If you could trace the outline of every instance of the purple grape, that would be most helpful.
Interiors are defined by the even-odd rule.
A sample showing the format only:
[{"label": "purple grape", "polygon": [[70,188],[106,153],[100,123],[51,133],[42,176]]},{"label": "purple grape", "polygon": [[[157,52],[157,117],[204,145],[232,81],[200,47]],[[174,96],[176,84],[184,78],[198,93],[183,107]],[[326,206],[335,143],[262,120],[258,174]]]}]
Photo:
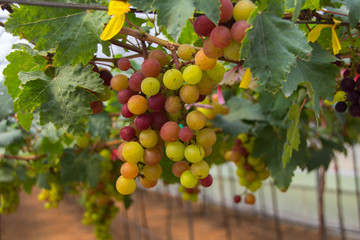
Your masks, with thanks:
[{"label": "purple grape", "polygon": [[108,86],[110,86],[110,82],[113,76],[112,75],[110,71],[106,69],[102,69],[99,71],[100,75],[100,79],[101,77],[104,81],[104,84]]},{"label": "purple grape", "polygon": [[135,136],[135,132],[134,128],[133,128],[130,126],[127,126],[123,127],[120,131],[120,136],[123,140],[128,141],[129,141],[133,140]]},{"label": "purple grape", "polygon": [[117,96],[117,100],[122,104],[124,104],[128,102],[129,98],[135,94],[135,92],[132,92],[134,91],[128,89],[124,89],[124,90],[119,91]]},{"label": "purple grape", "polygon": [[356,117],[360,117],[360,105],[358,104],[351,104],[349,108],[349,112],[351,116]]},{"label": "purple grape", "polygon": [[155,111],[159,111],[164,110],[166,99],[166,98],[163,94],[159,93],[157,94],[152,96],[148,98],[148,106],[151,110]]},{"label": "purple grape", "polygon": [[354,90],[355,86],[355,82],[353,78],[345,78],[341,81],[340,85],[341,89],[346,92],[350,92]]},{"label": "purple grape", "polygon": [[338,113],[342,113],[346,111],[347,107],[347,106],[346,102],[342,101],[341,101],[337,103],[336,102],[335,109]]},{"label": "purple grape", "polygon": [[148,114],[144,113],[136,117],[134,121],[135,127],[140,130],[145,130],[149,128],[151,126],[152,120],[151,116]]},{"label": "purple grape", "polygon": [[359,75],[360,73],[360,64],[357,64],[356,69],[356,71]]},{"label": "purple grape", "polygon": [[355,90],[354,91],[347,93],[347,100],[352,103],[358,103],[359,98],[360,96],[360,92]]},{"label": "purple grape", "polygon": [[163,125],[167,122],[169,121],[167,114],[164,112],[155,112],[151,114],[152,120],[152,128],[155,130],[160,130]]}]

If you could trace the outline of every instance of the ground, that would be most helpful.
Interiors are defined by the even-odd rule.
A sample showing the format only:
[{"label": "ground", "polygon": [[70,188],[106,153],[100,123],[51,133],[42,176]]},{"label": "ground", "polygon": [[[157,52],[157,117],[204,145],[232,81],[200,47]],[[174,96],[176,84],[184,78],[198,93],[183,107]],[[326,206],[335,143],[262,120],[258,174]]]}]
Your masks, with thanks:
[{"label": "ground", "polygon": [[[278,239],[273,219],[261,216],[255,212],[235,212],[231,209],[227,209],[196,203],[185,203],[178,199],[167,195],[141,191],[134,195],[134,204],[128,212],[122,209],[113,222],[112,229],[113,239],[118,240],[122,239],[127,240],[135,239],[154,240],[164,239],[169,240],[233,240],[237,239],[246,240],[265,240]],[[91,227],[81,225],[82,210],[73,197],[68,197],[60,204],[58,209],[45,210],[42,203],[37,200],[38,189],[34,189],[32,195],[21,193],[21,203],[17,212],[10,215],[1,215],[0,240],[95,240]],[[281,223],[281,231],[282,239],[300,240],[307,239],[319,239],[317,229],[285,223]],[[193,226],[194,238],[192,239],[189,226]],[[330,235],[329,240],[341,239]]]}]

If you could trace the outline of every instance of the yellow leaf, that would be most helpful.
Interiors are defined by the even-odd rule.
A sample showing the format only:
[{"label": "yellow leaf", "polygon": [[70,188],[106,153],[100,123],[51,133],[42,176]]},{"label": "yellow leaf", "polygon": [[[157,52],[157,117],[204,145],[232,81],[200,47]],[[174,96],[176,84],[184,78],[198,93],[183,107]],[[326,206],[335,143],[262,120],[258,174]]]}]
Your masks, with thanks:
[{"label": "yellow leaf", "polygon": [[250,83],[251,77],[251,72],[249,67],[248,70],[247,68],[242,78],[239,88],[242,88],[247,89]]},{"label": "yellow leaf", "polygon": [[118,15],[125,14],[125,13],[130,11],[130,8],[131,4],[127,2],[119,1],[115,0],[111,0],[109,6],[108,15]]},{"label": "yellow leaf", "polygon": [[121,29],[124,23],[125,18],[125,14],[121,14],[123,15],[115,15],[109,22],[106,26],[101,35],[100,38],[104,41],[108,40],[115,36]]},{"label": "yellow leaf", "polygon": [[318,39],[320,35],[322,30],[327,27],[331,27],[331,25],[324,25],[326,24],[322,25],[320,24],[318,25],[312,29],[308,36],[308,41],[310,42],[314,42]]}]

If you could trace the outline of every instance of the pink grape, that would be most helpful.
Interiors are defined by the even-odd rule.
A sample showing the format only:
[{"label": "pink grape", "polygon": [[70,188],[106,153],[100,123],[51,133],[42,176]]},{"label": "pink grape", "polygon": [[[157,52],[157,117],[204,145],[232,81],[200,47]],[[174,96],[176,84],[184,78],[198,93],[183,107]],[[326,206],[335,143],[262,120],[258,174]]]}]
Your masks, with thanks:
[{"label": "pink grape", "polygon": [[231,33],[230,29],[224,26],[218,26],[212,30],[210,35],[210,39],[215,47],[220,48],[224,48],[228,46],[231,42]]},{"label": "pink grape", "polygon": [[184,127],[180,129],[178,134],[181,141],[182,140],[183,142],[187,142],[191,141],[194,135],[194,133],[192,129],[188,127]]},{"label": "pink grape", "polygon": [[157,60],[153,59],[147,59],[142,63],[141,68],[141,70],[144,76],[147,77],[154,77],[154,78],[160,74],[161,69],[161,65]]},{"label": "pink grape", "polygon": [[120,58],[117,63],[118,68],[123,71],[126,71],[130,69],[131,65],[131,63],[129,59],[127,58]]}]

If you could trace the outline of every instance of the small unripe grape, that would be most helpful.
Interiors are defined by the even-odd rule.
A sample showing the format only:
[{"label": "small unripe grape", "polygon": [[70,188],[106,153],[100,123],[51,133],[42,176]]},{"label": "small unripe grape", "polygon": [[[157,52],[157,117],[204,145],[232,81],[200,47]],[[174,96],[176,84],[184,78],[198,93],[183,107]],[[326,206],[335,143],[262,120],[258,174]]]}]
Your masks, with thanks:
[{"label": "small unripe grape", "polygon": [[196,49],[191,46],[192,45],[186,44],[182,44],[177,50],[177,54],[179,58],[185,61],[189,61],[193,59],[196,52]]},{"label": "small unripe grape", "polygon": [[198,182],[198,178],[192,174],[190,170],[187,170],[183,172],[180,177],[180,181],[181,185],[182,185],[187,188],[192,188],[196,186]]},{"label": "small unripe grape", "polygon": [[78,137],[76,141],[76,145],[81,148],[86,148],[90,143],[90,141],[89,136],[88,138],[85,134],[84,136]]},{"label": "small unripe grape", "polygon": [[127,58],[120,58],[117,63],[118,68],[123,71],[126,71],[130,69],[131,65],[131,63],[129,59]]},{"label": "small unripe grape", "polygon": [[122,176],[121,176],[117,179],[116,184],[116,188],[119,193],[124,195],[128,195],[134,192],[136,188],[136,183],[134,179],[127,179]]},{"label": "small unripe grape", "polygon": [[193,85],[197,84],[201,80],[202,76],[202,72],[200,68],[198,66],[194,65],[190,65],[185,68],[183,72],[183,78],[186,83]]},{"label": "small unripe grape", "polygon": [[233,16],[236,21],[243,20],[247,20],[249,17],[251,13],[255,8],[255,6],[253,2],[249,0],[242,0],[238,2],[237,3],[233,10]]}]

